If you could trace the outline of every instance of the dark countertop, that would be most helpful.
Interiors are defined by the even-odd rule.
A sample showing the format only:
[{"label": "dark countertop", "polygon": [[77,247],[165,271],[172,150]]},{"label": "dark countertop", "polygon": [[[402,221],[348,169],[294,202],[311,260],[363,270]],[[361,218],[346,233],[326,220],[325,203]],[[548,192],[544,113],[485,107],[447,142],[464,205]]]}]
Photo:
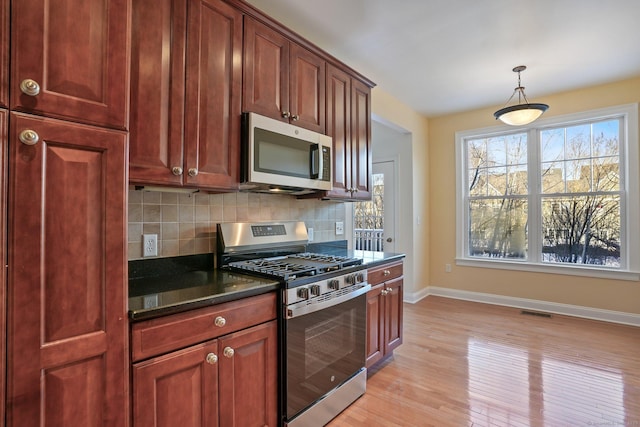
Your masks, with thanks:
[{"label": "dark countertop", "polygon": [[[129,318],[134,321],[144,320],[253,296],[278,290],[281,285],[277,280],[270,279],[213,268],[213,254],[145,260],[129,261]],[[358,251],[350,251],[343,248],[335,248],[325,251],[320,247],[314,247],[315,251],[349,256],[363,259],[363,265],[367,268],[402,259],[406,255],[386,252]]]}]

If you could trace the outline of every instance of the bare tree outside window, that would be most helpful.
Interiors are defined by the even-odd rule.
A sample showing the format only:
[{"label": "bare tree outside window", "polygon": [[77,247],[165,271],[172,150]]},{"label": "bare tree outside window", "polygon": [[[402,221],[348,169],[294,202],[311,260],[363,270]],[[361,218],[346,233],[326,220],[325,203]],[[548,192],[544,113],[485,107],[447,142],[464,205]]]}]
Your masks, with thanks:
[{"label": "bare tree outside window", "polygon": [[[544,262],[600,265],[620,268],[621,250],[621,221],[622,189],[620,164],[621,160],[621,118],[544,129],[539,132],[538,165],[531,163],[527,132],[465,140],[468,187],[468,256],[526,260],[528,256],[528,240],[532,237],[540,242],[541,254],[535,257]],[[529,237],[529,205],[532,201],[536,201],[536,210],[541,215],[535,222],[540,225],[535,235]],[[538,167],[540,183],[532,188],[528,180],[530,167]]]}]

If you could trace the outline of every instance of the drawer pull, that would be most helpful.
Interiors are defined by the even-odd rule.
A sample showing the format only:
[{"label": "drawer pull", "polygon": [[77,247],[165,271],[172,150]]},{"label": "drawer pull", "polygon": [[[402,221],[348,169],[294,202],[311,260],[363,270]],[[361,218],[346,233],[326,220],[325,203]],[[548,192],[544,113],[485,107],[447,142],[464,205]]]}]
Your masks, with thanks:
[{"label": "drawer pull", "polygon": [[392,273],[388,270],[384,270],[383,273],[384,276],[387,276],[391,274]]},{"label": "drawer pull", "polygon": [[232,358],[234,355],[234,349],[230,347],[225,347],[223,351],[224,356],[228,358]]},{"label": "drawer pull", "polygon": [[222,327],[226,325],[226,320],[225,318],[221,316],[217,316],[214,321],[214,324],[218,327]]},{"label": "drawer pull", "polygon": [[206,361],[208,364],[212,364],[212,365],[217,363],[218,359],[217,355],[213,353],[208,353],[206,357]]}]

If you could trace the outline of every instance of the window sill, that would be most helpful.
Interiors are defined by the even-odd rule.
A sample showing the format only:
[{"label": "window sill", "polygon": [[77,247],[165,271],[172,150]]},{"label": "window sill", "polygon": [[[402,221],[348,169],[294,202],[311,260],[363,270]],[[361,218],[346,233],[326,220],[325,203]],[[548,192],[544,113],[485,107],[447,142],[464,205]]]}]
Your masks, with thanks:
[{"label": "window sill", "polygon": [[619,280],[636,281],[640,281],[640,272],[626,271],[603,269],[592,267],[576,267],[569,265],[554,265],[501,260],[477,259],[463,258],[456,258],[456,265],[461,266],[498,269],[517,271],[523,271],[541,273],[569,275]]}]

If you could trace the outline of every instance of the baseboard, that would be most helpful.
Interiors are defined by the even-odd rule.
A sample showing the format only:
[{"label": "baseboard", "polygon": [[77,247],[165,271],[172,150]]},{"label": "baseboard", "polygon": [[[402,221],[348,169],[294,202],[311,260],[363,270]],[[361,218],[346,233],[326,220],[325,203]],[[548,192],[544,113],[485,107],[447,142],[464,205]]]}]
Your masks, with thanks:
[{"label": "baseboard", "polygon": [[640,327],[640,315],[631,313],[600,309],[581,306],[506,296],[438,287],[428,287],[426,290],[426,296],[431,295],[463,300],[485,303],[544,312],[571,316],[622,324]]},{"label": "baseboard", "polygon": [[409,303],[416,303],[429,295],[429,287],[427,287],[420,290],[420,291],[409,294],[405,292],[403,297],[403,301]]}]

